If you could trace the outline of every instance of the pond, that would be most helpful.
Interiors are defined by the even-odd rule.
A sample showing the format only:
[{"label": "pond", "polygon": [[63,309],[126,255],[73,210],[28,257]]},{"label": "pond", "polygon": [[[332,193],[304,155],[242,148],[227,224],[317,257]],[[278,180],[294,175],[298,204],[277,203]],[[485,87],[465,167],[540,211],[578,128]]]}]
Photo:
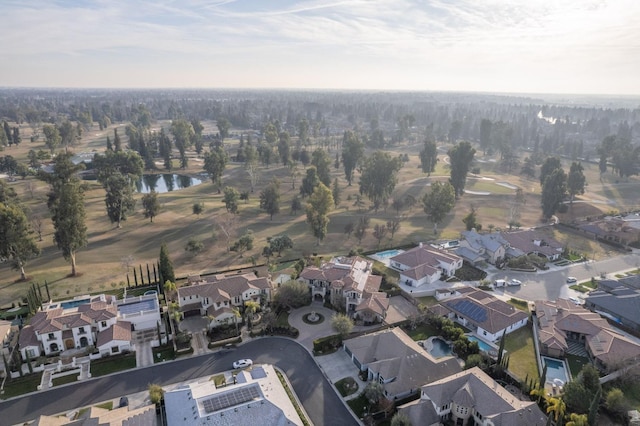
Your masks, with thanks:
[{"label": "pond", "polygon": [[135,183],[136,191],[139,193],[149,193],[153,190],[158,193],[164,193],[178,190],[201,184],[203,181],[202,179],[184,175],[174,174],[145,174]]}]

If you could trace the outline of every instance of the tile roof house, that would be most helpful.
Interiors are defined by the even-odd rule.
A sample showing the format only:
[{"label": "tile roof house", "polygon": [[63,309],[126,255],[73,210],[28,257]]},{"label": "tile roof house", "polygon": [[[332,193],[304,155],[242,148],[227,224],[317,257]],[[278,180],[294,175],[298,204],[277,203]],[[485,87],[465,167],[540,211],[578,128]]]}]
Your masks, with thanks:
[{"label": "tile roof house", "polygon": [[345,309],[347,313],[366,322],[381,322],[385,318],[389,303],[385,293],[378,292],[383,278],[372,273],[373,262],[356,256],[354,257],[336,257],[318,267],[314,266],[308,266],[301,272],[298,280],[307,284],[310,288],[312,298],[328,299],[334,306]]},{"label": "tile roof house", "polygon": [[451,356],[436,359],[421,347],[399,328],[392,328],[346,340],[343,345],[344,349],[359,369],[368,373],[368,379],[377,381],[383,385],[385,396],[390,399],[401,398],[418,392],[421,386],[459,372],[461,368],[457,360]]},{"label": "tile roof house", "polygon": [[155,405],[147,405],[134,409],[130,409],[130,406],[110,409],[95,407],[90,408],[76,419],[70,419],[66,416],[50,416],[42,415],[31,424],[33,426],[63,426],[67,425],[80,426],[155,426],[158,424],[156,414]]},{"label": "tile roof house", "polygon": [[547,417],[540,409],[534,401],[522,401],[504,388],[479,368],[475,367],[470,369],[425,385],[421,389],[421,395],[420,399],[401,406],[398,411],[406,415],[414,425],[439,425],[446,421],[452,424],[473,424],[485,426],[508,426],[515,425],[542,426],[547,423]]},{"label": "tile roof house", "polygon": [[507,257],[516,257],[533,254],[546,257],[549,261],[553,261],[559,259],[564,249],[561,243],[552,238],[541,233],[535,230],[521,230],[512,232],[502,232],[501,235],[503,239],[507,241],[508,245],[506,253]]},{"label": "tile roof house", "polygon": [[457,269],[461,268],[463,263],[463,259],[457,255],[449,252],[424,245],[420,242],[419,246],[392,257],[389,259],[391,267],[400,271],[400,282],[409,286],[416,287],[426,284],[432,284],[440,279],[454,276]]},{"label": "tile roof house", "polygon": [[486,262],[494,265],[504,259],[506,255],[506,251],[510,244],[502,236],[501,232],[496,232],[485,234],[480,234],[474,229],[470,231],[465,231],[461,233],[461,238],[459,242],[459,246],[455,251],[455,253],[471,263]]},{"label": "tile roof house", "polygon": [[526,325],[528,321],[528,314],[484,291],[470,287],[459,287],[455,289],[455,296],[431,307],[430,311],[440,315],[444,313],[447,318],[456,321],[475,332],[486,340],[493,341],[499,340],[504,334],[508,334]]},{"label": "tile roof house", "polygon": [[[243,370],[237,374],[235,382],[219,388],[208,378],[201,382],[187,384],[164,393],[165,408],[168,426],[211,425],[247,426],[264,425],[284,426],[289,425],[302,425],[301,419],[271,365],[258,365],[249,370]],[[231,376],[226,379],[232,381]]]},{"label": "tile roof house", "polygon": [[247,301],[261,302],[270,300],[272,287],[270,279],[265,277],[258,278],[253,272],[251,273],[226,275],[222,274],[197,281],[192,281],[194,284],[178,288],[178,301],[181,311],[185,316],[194,315],[208,316],[211,320],[209,326],[212,328],[224,324],[235,323],[238,319],[234,312],[234,308],[242,309]]},{"label": "tile roof house", "polygon": [[585,348],[589,356],[596,364],[601,369],[615,368],[623,361],[640,357],[640,345],[615,330],[610,326],[609,322],[596,313],[592,312],[565,299],[559,299],[555,302],[547,301],[536,301],[536,307],[535,314],[537,322],[539,347],[542,354],[562,358],[569,352],[572,342],[576,342]]}]

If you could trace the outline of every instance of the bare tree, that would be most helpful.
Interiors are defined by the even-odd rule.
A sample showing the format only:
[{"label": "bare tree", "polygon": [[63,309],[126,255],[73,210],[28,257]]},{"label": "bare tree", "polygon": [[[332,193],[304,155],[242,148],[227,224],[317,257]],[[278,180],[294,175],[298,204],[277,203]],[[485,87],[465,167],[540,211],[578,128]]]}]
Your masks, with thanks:
[{"label": "bare tree", "polygon": [[131,255],[123,256],[121,259],[121,264],[123,268],[124,269],[128,272],[131,267],[132,266],[133,266],[135,261],[135,257],[134,256],[130,254]]},{"label": "bare tree", "polygon": [[217,226],[220,230],[226,241],[226,246],[228,252],[230,249],[230,241],[235,238],[238,225],[236,215],[231,213],[226,213],[219,216],[218,219],[214,220],[214,226]]},{"label": "bare tree", "polygon": [[43,240],[42,236],[43,228],[43,224],[42,217],[39,215],[34,215],[31,220],[32,226],[34,231],[37,233],[39,241]]}]

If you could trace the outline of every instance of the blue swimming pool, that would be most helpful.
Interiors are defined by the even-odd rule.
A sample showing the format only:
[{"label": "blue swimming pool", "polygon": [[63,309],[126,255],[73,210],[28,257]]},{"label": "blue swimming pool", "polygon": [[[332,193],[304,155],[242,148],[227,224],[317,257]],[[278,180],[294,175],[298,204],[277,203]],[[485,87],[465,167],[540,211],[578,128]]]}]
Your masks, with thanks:
[{"label": "blue swimming pool", "polygon": [[496,350],[494,347],[472,335],[468,335],[466,336],[469,341],[473,341],[477,342],[480,350],[484,352],[489,353],[489,351]]},{"label": "blue swimming pool", "polygon": [[60,307],[64,309],[71,309],[83,304],[89,303],[90,299],[82,299],[78,300],[73,300],[65,302],[60,303]]},{"label": "blue swimming pool", "polygon": [[130,303],[125,303],[118,306],[118,311],[122,314],[127,315],[144,311],[149,311],[153,310],[158,309],[156,299],[149,299],[145,300],[138,300],[134,302]]},{"label": "blue swimming pool", "polygon": [[432,341],[433,346],[429,352],[434,358],[439,358],[451,355],[452,351],[451,346],[443,340],[435,337]]},{"label": "blue swimming pool", "polygon": [[560,386],[564,386],[569,380],[568,373],[564,362],[560,360],[542,356],[543,367],[545,365],[547,366],[546,381],[548,383],[555,384]]},{"label": "blue swimming pool", "polygon": [[393,250],[388,250],[374,254],[378,257],[384,259],[390,258],[400,254],[404,252],[402,250],[392,249]]}]

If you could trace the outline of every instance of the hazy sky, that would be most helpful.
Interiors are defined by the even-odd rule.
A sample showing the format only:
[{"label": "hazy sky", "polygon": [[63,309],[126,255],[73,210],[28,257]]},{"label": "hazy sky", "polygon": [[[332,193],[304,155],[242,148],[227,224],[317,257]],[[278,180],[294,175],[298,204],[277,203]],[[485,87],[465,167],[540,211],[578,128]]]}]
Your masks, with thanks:
[{"label": "hazy sky", "polygon": [[640,0],[325,0],[178,0],[2,0],[0,86],[75,87],[173,87],[382,89],[554,93],[640,94]]}]

